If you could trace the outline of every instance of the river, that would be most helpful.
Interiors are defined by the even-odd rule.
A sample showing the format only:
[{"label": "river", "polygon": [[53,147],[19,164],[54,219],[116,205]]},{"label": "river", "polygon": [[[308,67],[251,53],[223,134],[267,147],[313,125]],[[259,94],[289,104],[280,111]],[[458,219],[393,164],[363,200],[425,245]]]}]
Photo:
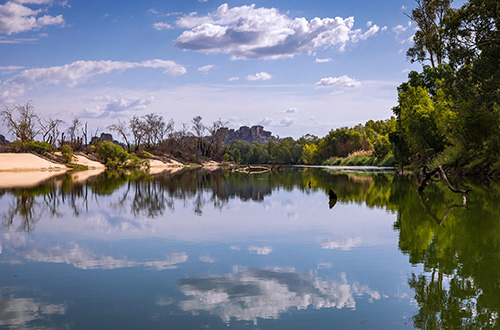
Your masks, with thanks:
[{"label": "river", "polygon": [[[473,187],[464,206],[461,195],[452,193],[441,183],[432,183],[422,194],[416,191],[417,181],[410,177],[394,176],[391,171],[324,168],[288,168],[276,173],[245,174],[223,170],[209,171],[198,169],[151,175],[144,173],[105,172],[87,179],[75,179],[75,175],[63,174],[32,187],[0,189],[0,328],[43,329],[242,329],[494,329],[500,327],[500,184],[456,181],[455,185]],[[337,199],[329,199],[330,188],[338,195]]]}]

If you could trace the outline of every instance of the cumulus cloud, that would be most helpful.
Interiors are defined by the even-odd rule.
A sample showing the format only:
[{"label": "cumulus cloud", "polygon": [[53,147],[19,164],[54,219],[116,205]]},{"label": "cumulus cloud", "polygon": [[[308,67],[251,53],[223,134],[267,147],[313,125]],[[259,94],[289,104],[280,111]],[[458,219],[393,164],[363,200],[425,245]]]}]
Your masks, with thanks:
[{"label": "cumulus cloud", "polygon": [[17,1],[17,3],[9,1],[0,6],[0,34],[10,35],[28,31],[38,30],[46,26],[55,25],[64,25],[65,21],[62,15],[54,16],[47,15],[39,16],[46,11],[42,9],[34,10],[22,4],[46,4],[46,1]]},{"label": "cumulus cloud", "polygon": [[44,68],[38,68],[25,70],[11,78],[7,79],[0,87],[0,99],[6,99],[22,95],[26,91],[41,85],[47,86],[64,84],[68,86],[73,87],[84,82],[90,78],[97,75],[108,74],[114,71],[123,71],[136,68],[145,68],[164,69],[163,73],[172,76],[177,76],[186,73],[185,67],[172,61],[168,61],[156,59],[139,62],[105,61],[77,61],[67,65]]},{"label": "cumulus cloud", "polygon": [[237,76],[233,76],[235,77],[231,77],[227,80],[230,81],[238,81],[240,78]]},{"label": "cumulus cloud", "polygon": [[362,84],[360,82],[345,75],[344,75],[340,77],[331,77],[323,78],[318,82],[316,84],[317,87],[358,87]]},{"label": "cumulus cloud", "polygon": [[331,58],[319,59],[321,58],[316,58],[315,63],[327,63],[332,62],[332,59]]},{"label": "cumulus cloud", "polygon": [[121,95],[117,97],[112,98],[106,95],[99,100],[107,102],[103,105],[97,105],[94,107],[85,109],[78,115],[85,118],[95,118],[114,117],[126,111],[139,111],[144,109],[152,103],[153,103],[155,99],[153,96],[145,97],[125,97]]},{"label": "cumulus cloud", "polygon": [[[264,117],[259,123],[258,121],[258,125],[264,126],[279,127],[288,127],[292,126],[295,122],[295,118],[290,118],[286,117],[282,119],[278,122],[276,122],[272,119],[267,117]],[[287,113],[289,112],[284,112]]]},{"label": "cumulus cloud", "polygon": [[176,40],[175,46],[185,50],[192,50],[207,53],[224,53],[232,55],[232,59],[274,59],[292,57],[296,54],[312,54],[315,50],[336,47],[342,52],[348,42],[358,42],[376,34],[380,28],[376,25],[372,25],[365,33],[361,29],[353,30],[354,18],[350,17],[344,19],[340,17],[308,20],[304,18],[290,18],[286,15],[281,13],[275,8],[258,8],[254,5],[229,8],[228,4],[222,4],[216,11],[200,17],[196,12],[177,19],[176,25],[186,29]]},{"label": "cumulus cloud", "polygon": [[248,75],[246,78],[246,80],[251,81],[265,80],[269,80],[273,77],[271,75],[265,72],[260,72],[253,75]]},{"label": "cumulus cloud", "polygon": [[211,65],[213,64],[209,65],[208,65],[201,67],[198,68],[198,71],[206,74],[207,73],[214,68],[215,68],[215,65]]},{"label": "cumulus cloud", "polygon": [[163,22],[158,22],[153,24],[153,28],[157,30],[158,31],[172,29],[173,27],[169,23]]}]

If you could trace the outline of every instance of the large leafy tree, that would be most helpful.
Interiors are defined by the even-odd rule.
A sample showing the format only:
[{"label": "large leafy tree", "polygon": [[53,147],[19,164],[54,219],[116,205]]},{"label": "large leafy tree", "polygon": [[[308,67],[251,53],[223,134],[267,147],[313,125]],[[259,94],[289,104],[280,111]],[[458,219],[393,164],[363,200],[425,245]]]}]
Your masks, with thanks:
[{"label": "large leafy tree", "polygon": [[414,43],[412,47],[408,49],[407,56],[412,62],[419,61],[419,62],[430,61],[432,68],[441,65],[446,56],[447,42],[445,25],[446,20],[450,13],[450,8],[451,0],[416,0],[416,7],[409,16],[418,27],[418,31],[414,34]]}]

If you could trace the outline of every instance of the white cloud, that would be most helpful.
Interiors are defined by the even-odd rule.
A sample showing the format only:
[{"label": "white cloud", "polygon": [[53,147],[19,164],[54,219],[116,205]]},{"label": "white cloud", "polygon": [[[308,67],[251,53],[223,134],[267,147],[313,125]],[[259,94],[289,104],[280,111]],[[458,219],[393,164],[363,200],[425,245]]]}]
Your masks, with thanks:
[{"label": "white cloud", "polygon": [[318,82],[316,84],[317,87],[331,87],[329,86],[338,87],[358,87],[362,84],[360,82],[345,75],[344,75],[340,77],[333,77],[323,78]]},{"label": "white cloud", "polygon": [[207,73],[214,68],[215,68],[215,65],[211,65],[213,64],[209,65],[208,65],[201,67],[198,68],[198,71],[206,74]]},{"label": "white cloud", "polygon": [[0,36],[0,44],[11,44],[28,43],[32,43],[38,41],[38,39],[36,38],[9,38],[2,36]]},{"label": "white cloud", "polygon": [[400,25],[398,25],[392,28],[393,32],[395,32],[397,36],[398,35],[407,31],[407,29],[411,27],[413,24],[413,22],[409,21],[406,26]]},{"label": "white cloud", "polygon": [[[35,10],[31,9],[21,4],[9,1],[0,6],[0,34],[5,34],[9,35],[29,31],[39,30],[43,27],[53,25],[64,25],[65,21],[62,15],[54,16],[46,15],[38,16],[45,11],[41,9]],[[34,1],[20,1],[20,3],[37,3]],[[48,2],[39,2],[44,4]]]},{"label": "white cloud", "polygon": [[257,123],[258,125],[265,126],[270,126],[272,122],[272,119],[268,118],[269,117],[264,117],[262,120]]},{"label": "white cloud", "polygon": [[295,119],[293,118],[287,118],[289,117],[282,119],[279,124],[280,127],[289,127],[293,125],[295,121]]},{"label": "white cloud", "polygon": [[201,3],[209,2],[208,1],[208,0],[197,0]]},{"label": "white cloud", "polygon": [[26,91],[41,85],[56,85],[65,84],[72,87],[84,82],[93,76],[110,73],[114,71],[123,71],[136,68],[155,68],[164,69],[163,73],[172,76],[177,76],[186,73],[185,67],[172,61],[168,61],[156,59],[139,62],[103,61],[78,61],[67,65],[44,68],[38,68],[25,70],[11,78],[6,80],[0,87],[0,99],[6,99],[22,95]]},{"label": "white cloud", "polygon": [[107,94],[98,100],[107,102],[103,105],[97,105],[91,108],[87,108],[78,114],[84,118],[96,118],[113,117],[122,113],[126,111],[139,111],[144,109],[148,106],[153,103],[155,99],[153,96],[143,97],[125,97],[121,95],[115,98],[111,98]]},{"label": "white cloud", "polygon": [[354,43],[372,36],[378,32],[379,27],[373,24],[368,31],[353,30],[354,18],[315,18],[309,21],[304,18],[291,18],[281,13],[275,8],[256,8],[255,5],[230,8],[227,4],[222,4],[216,11],[205,16],[199,16],[195,12],[178,19],[176,23],[179,27],[187,29],[176,40],[176,46],[186,50],[192,50],[207,53],[224,53],[233,55],[233,59],[274,59],[288,57],[292,57],[296,54],[312,54],[315,50],[336,47],[342,52],[349,41]]},{"label": "white cloud", "polygon": [[235,77],[231,77],[227,80],[230,81],[238,81],[240,78],[237,76],[233,76]]},{"label": "white cloud", "polygon": [[361,40],[365,40],[372,36],[376,35],[380,29],[380,27],[376,25],[372,25],[368,30],[364,32],[360,29],[359,29],[352,31],[351,40],[353,42],[357,42]]},{"label": "white cloud", "polygon": [[403,5],[401,7],[402,10],[406,10],[407,8],[407,6]]},{"label": "white cloud", "polygon": [[248,75],[246,78],[246,80],[251,81],[265,80],[269,80],[273,77],[271,75],[265,72],[260,72],[253,75]]},{"label": "white cloud", "polygon": [[8,73],[24,69],[26,67],[20,66],[15,66],[12,65],[8,66],[0,66],[0,72]]},{"label": "white cloud", "polygon": [[165,22],[158,22],[153,24],[153,28],[157,30],[158,31],[166,30],[174,28],[169,24]]},{"label": "white cloud", "polygon": [[35,4],[39,5],[46,4],[51,4],[55,1],[53,0],[15,0],[12,2],[15,2],[21,4]]},{"label": "white cloud", "polygon": [[255,253],[259,255],[267,255],[271,253],[272,251],[272,247],[267,246],[263,247],[251,246],[247,249],[251,252]]},{"label": "white cloud", "polygon": [[315,63],[327,63],[332,62],[332,59],[330,58],[323,58],[325,59],[316,58]]}]

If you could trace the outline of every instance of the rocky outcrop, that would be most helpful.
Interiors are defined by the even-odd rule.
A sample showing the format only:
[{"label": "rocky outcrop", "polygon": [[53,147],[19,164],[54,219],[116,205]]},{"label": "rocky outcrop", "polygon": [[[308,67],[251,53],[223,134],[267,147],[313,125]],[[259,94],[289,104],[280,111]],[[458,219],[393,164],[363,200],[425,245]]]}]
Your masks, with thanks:
[{"label": "rocky outcrop", "polygon": [[266,131],[263,126],[259,125],[255,125],[251,127],[245,126],[241,126],[238,130],[222,128],[226,130],[225,134],[224,144],[228,144],[232,141],[238,140],[242,140],[250,143],[255,142],[262,144],[271,141],[277,141],[278,139],[272,135],[271,131]]}]

